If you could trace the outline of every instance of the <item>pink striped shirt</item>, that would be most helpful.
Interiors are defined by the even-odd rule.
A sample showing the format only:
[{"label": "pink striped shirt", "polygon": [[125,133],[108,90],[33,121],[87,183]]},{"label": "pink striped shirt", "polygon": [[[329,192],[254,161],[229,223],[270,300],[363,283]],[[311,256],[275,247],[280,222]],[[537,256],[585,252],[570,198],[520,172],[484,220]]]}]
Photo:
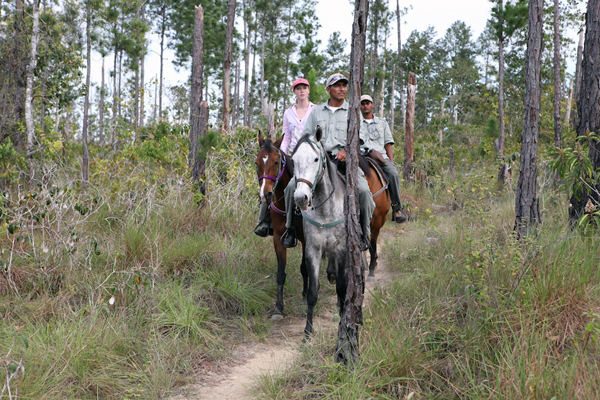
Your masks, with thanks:
[{"label": "pink striped shirt", "polygon": [[303,131],[305,123],[313,109],[316,105],[311,102],[309,102],[308,108],[302,120],[298,118],[296,105],[295,104],[284,112],[283,123],[283,133],[284,137],[281,146],[281,150],[286,153],[288,153],[288,148],[292,152]]}]

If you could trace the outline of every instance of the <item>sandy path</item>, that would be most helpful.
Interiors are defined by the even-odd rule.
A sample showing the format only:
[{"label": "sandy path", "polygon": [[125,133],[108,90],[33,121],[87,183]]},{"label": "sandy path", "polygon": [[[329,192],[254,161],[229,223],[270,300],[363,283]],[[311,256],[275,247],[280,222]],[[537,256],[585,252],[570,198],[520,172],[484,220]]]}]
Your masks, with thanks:
[{"label": "sandy path", "polygon": [[[234,354],[232,358],[242,360],[239,364],[227,368],[217,374],[209,374],[200,378],[198,383],[190,385],[177,389],[168,400],[239,400],[254,399],[253,391],[262,377],[277,373],[286,369],[299,354],[299,346],[302,340],[305,319],[301,318],[288,317],[275,326],[268,340],[263,343],[253,343],[241,345],[234,349]],[[367,280],[364,305],[368,304],[371,295],[370,291],[376,287],[386,285],[392,277],[381,257],[385,244],[385,239],[398,232],[398,228],[385,230],[380,237],[379,250],[380,257],[374,279]],[[314,316],[315,332],[331,331],[332,341],[337,337],[337,328],[339,320],[332,309],[321,309],[319,315]]]}]

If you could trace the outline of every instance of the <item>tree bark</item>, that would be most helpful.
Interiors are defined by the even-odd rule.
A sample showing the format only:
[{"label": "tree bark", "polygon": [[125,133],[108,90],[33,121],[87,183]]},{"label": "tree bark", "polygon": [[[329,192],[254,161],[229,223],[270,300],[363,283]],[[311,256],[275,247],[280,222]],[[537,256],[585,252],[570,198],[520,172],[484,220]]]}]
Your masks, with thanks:
[{"label": "tree bark", "polygon": [[369,5],[369,0],[355,0],[350,63],[349,100],[347,144],[347,180],[345,202],[346,221],[348,234],[347,241],[348,257],[347,261],[348,275],[346,294],[343,306],[344,311],[338,329],[338,339],[336,349],[336,361],[348,365],[353,365],[359,355],[359,326],[362,322],[362,306],[364,294],[364,267],[359,246],[361,232],[358,217],[359,206],[358,201],[358,154],[359,150],[360,102],[361,89],[364,79],[364,73],[366,34]]},{"label": "tree bark", "polygon": [[404,93],[403,86],[403,79],[402,58],[401,35],[401,16],[399,4],[399,0],[396,0],[397,4],[396,12],[397,20],[398,42],[398,68],[399,90],[400,96],[401,118],[400,124],[402,127],[402,122],[404,121],[405,115]]},{"label": "tree bark", "polygon": [[387,37],[387,33],[384,40],[383,60],[382,71],[383,76],[381,84],[380,103],[380,118],[384,118],[384,107],[385,85],[386,63]]},{"label": "tree bark", "polygon": [[[262,37],[261,42],[261,67],[260,65],[261,70],[260,91],[260,97],[261,105],[265,104],[264,88],[265,76],[264,77],[265,71],[265,51],[266,29],[266,25],[265,21],[263,21],[261,37]],[[262,112],[265,113],[265,111],[263,108]]]},{"label": "tree bark", "polygon": [[541,222],[541,218],[537,193],[537,157],[539,130],[541,89],[541,62],[543,30],[543,0],[529,0],[528,42],[527,47],[525,70],[525,97],[519,179],[516,193],[515,206],[515,228],[519,238],[529,234]]},{"label": "tree bark", "polygon": [[101,76],[100,94],[99,111],[98,109],[99,117],[99,142],[100,146],[104,146],[104,105],[105,83],[105,56],[103,55],[102,57]]},{"label": "tree bark", "polygon": [[34,72],[36,67],[37,53],[37,47],[40,39],[39,16],[39,0],[33,0],[33,22],[29,64],[27,69],[25,103],[25,117],[27,137],[27,160],[29,179],[29,184],[33,182],[34,174],[33,157],[35,136],[33,114],[33,90]]},{"label": "tree bark", "polygon": [[414,121],[415,107],[416,85],[416,76],[413,72],[409,72],[407,91],[407,99],[404,138],[404,159],[403,178],[407,181],[409,181],[413,172],[413,165],[415,160],[414,155]]},{"label": "tree bark", "polygon": [[233,31],[235,20],[235,16],[236,0],[230,0],[228,8],[227,25],[226,31],[224,64],[223,75],[223,98],[222,121],[222,132],[226,134],[229,130],[229,126],[231,102],[231,70],[233,47]]},{"label": "tree bark", "polygon": [[[583,56],[584,41],[584,37],[585,31],[580,32],[577,54],[576,66],[575,77],[575,86],[573,98],[578,102],[580,98],[582,75],[581,67]],[[576,128],[579,123],[578,117],[576,114],[572,120],[574,131]],[[576,109],[580,108],[577,105]]]},{"label": "tree bark", "polygon": [[390,113],[391,111],[390,124],[390,128],[392,135],[394,135],[394,131],[395,109],[395,85],[396,71],[396,67],[395,63],[393,63],[392,70],[391,91],[391,108]]},{"label": "tree bark", "polygon": [[239,107],[240,93],[240,89],[241,71],[240,73],[241,65],[240,67],[241,61],[241,57],[239,57],[236,62],[234,80],[234,93],[232,111],[232,125],[233,130],[237,126],[239,118]]},{"label": "tree bark", "polygon": [[555,88],[554,97],[554,142],[556,147],[561,147],[561,141],[562,131],[560,111],[560,105],[562,96],[561,92],[560,61],[560,37],[559,22],[560,15],[559,0],[554,0],[554,31],[553,35],[554,43],[554,90]]},{"label": "tree bark", "polygon": [[565,126],[570,126],[571,108],[572,110],[573,94],[574,81],[572,78],[571,80],[568,91],[567,101],[565,113]]},{"label": "tree bark", "polygon": [[82,179],[85,186],[89,181],[89,161],[88,138],[88,125],[89,99],[90,87],[91,65],[91,22],[92,8],[90,3],[88,0],[86,10],[86,90],[84,100],[82,134],[83,155],[82,160]]},{"label": "tree bark", "polygon": [[[589,0],[587,8],[586,18],[585,41],[581,67],[581,83],[579,97],[577,102],[578,108],[578,122],[576,131],[578,136],[585,136],[590,132],[600,133],[600,88],[598,84],[600,80],[600,0]],[[588,190],[574,191],[571,197],[569,212],[570,222],[575,223],[583,215],[586,204],[590,199],[597,210],[600,203],[598,176],[586,177],[593,181],[592,188]],[[591,139],[588,143],[589,147],[589,156],[594,172],[600,167],[600,143]]]},{"label": "tree bark", "polygon": [[499,165],[498,175],[497,179],[499,183],[504,184],[508,167],[505,161],[504,149],[505,147],[505,127],[504,104],[504,46],[505,40],[503,28],[504,26],[503,14],[504,16],[503,1],[499,0],[499,20],[500,31],[498,41],[498,54],[499,58],[498,65],[498,107],[499,129],[499,135],[497,153],[497,161]]},{"label": "tree bark", "polygon": [[166,6],[163,6],[162,12],[161,31],[160,38],[161,36],[160,47],[160,62],[159,83],[158,106],[158,119],[161,120],[162,118],[162,108],[163,86],[163,79],[164,57],[164,45],[166,25]]},{"label": "tree bark", "polygon": [[194,182],[201,183],[204,171],[204,160],[200,160],[198,153],[200,137],[205,134],[208,117],[208,103],[202,101],[203,85],[204,33],[204,14],[202,6],[195,7],[195,17],[193,50],[191,84],[190,129],[190,145],[188,162],[191,170],[191,177]]},{"label": "tree bark", "polygon": [[[250,46],[251,38],[250,25],[248,20],[250,17],[249,13],[246,13],[246,1],[244,0],[243,6],[245,15],[244,16],[244,63],[245,67],[244,84],[244,112],[243,121],[245,126],[251,126],[249,121],[250,115],[249,93],[250,75],[249,73],[250,69],[249,61],[250,55]],[[250,3],[249,8],[250,10],[252,7]]]}]

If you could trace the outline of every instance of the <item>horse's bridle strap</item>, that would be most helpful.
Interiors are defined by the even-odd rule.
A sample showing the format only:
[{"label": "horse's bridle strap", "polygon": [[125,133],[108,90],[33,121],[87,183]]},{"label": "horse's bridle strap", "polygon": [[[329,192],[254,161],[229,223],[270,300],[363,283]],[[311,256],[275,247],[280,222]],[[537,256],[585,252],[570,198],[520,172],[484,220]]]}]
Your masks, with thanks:
[{"label": "horse's bridle strap", "polygon": [[297,182],[302,182],[306,184],[312,189],[313,187],[313,183],[303,178],[296,178]]}]

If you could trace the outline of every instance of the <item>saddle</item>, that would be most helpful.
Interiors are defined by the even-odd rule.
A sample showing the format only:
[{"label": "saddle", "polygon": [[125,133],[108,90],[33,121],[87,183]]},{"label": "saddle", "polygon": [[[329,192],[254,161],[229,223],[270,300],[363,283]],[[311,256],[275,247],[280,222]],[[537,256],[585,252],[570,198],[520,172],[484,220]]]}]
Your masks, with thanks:
[{"label": "saddle", "polygon": [[[387,190],[389,186],[389,180],[387,176],[384,172],[381,167],[385,162],[385,160],[380,153],[375,150],[371,150],[367,155],[359,154],[359,165],[363,172],[368,173],[366,170],[370,167],[375,171],[383,187],[382,190]],[[328,151],[328,157],[330,162],[336,165],[336,172],[346,184],[346,162],[338,160]],[[377,153],[380,159],[376,159],[370,154],[373,152]],[[377,192],[374,197],[380,193],[381,192]]]}]

